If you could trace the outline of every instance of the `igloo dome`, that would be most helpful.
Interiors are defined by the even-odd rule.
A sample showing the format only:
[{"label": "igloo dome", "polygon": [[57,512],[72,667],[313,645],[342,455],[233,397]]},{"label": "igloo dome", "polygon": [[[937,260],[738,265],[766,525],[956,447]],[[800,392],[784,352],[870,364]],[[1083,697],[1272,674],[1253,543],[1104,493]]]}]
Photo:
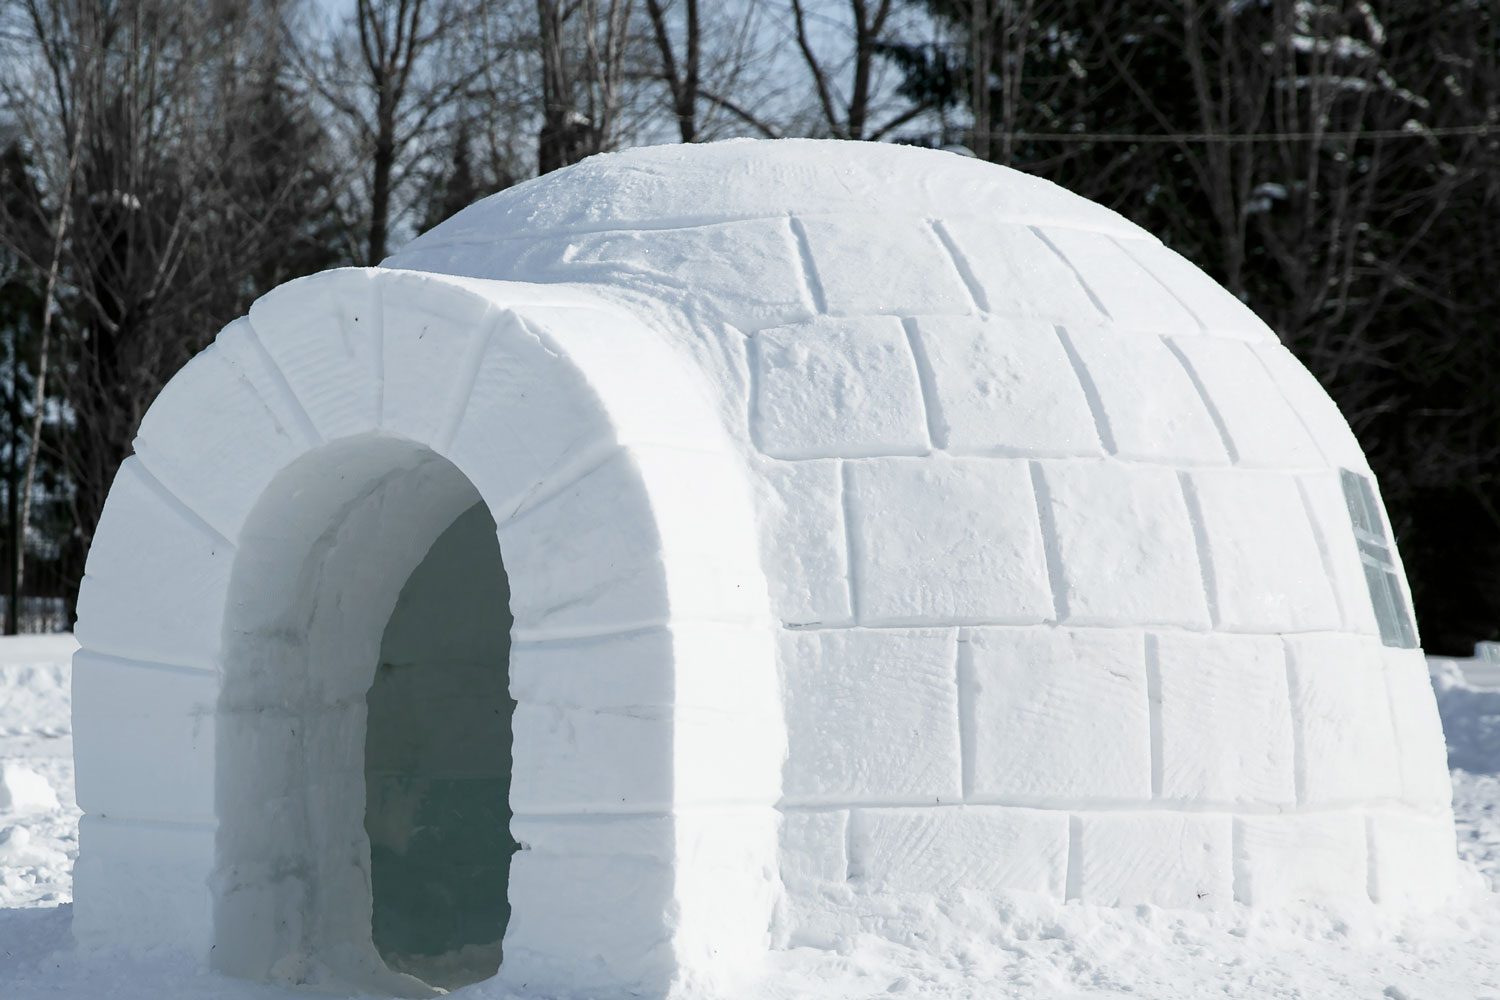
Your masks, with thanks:
[{"label": "igloo dome", "polygon": [[266,980],[414,995],[486,977],[548,995],[665,994],[734,980],[775,948],[833,946],[863,931],[921,941],[925,917],[950,899],[1029,893],[1060,903],[1206,908],[1321,903],[1432,904],[1448,892],[1455,851],[1442,735],[1390,527],[1362,451],[1329,396],[1253,314],[1201,272],[1122,217],[1034,177],[944,152],[871,144],[785,140],[649,148],[598,157],[480,201],[373,268],[330,271],[270,291],[168,385],[147,415],[104,509],[80,594],[75,686],[77,777],[83,819],[74,932],[86,944],[187,949],[225,972]]}]

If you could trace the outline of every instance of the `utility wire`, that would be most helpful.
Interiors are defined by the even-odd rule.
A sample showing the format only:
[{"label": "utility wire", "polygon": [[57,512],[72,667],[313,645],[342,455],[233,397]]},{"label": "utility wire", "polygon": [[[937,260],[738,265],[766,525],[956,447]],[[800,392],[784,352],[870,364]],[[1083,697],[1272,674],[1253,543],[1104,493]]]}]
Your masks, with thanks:
[{"label": "utility wire", "polygon": [[1007,138],[1013,141],[1128,143],[1136,144],[1155,143],[1245,144],[1296,141],[1350,141],[1364,139],[1419,139],[1500,134],[1500,126],[1488,125],[1430,127],[1416,126],[1409,128],[1311,132],[1209,133],[1139,133],[1085,132],[995,132],[981,133],[959,130],[957,135],[984,135],[993,139]]}]

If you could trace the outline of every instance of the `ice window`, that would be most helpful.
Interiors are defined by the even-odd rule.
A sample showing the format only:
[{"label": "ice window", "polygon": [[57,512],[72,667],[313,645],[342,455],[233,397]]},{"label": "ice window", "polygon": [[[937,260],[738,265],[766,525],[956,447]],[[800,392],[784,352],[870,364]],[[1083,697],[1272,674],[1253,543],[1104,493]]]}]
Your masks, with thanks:
[{"label": "ice window", "polygon": [[1341,471],[1342,485],[1382,641],[1387,647],[1416,648],[1416,638],[1411,616],[1398,580],[1394,561],[1371,483],[1367,478],[1346,469]]}]

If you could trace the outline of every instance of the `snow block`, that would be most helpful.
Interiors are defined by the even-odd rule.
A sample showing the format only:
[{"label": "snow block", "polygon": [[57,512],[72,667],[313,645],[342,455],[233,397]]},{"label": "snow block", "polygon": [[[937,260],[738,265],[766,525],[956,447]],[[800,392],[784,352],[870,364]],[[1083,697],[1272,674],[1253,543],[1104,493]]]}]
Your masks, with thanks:
[{"label": "snow block", "polygon": [[509,891],[513,917],[507,925],[501,983],[551,996],[578,998],[625,988],[647,993],[663,993],[675,965],[669,917],[672,907],[674,821],[668,817],[590,817],[575,819],[515,818],[511,830],[521,847],[511,860]]},{"label": "snow block", "polygon": [[[669,447],[634,447],[631,452],[649,502],[665,568],[671,616],[680,621],[715,621],[764,625],[768,619],[768,588],[761,568],[751,493],[746,481],[746,467],[725,444],[711,452],[698,452]],[[616,531],[630,531],[617,506],[611,517]]]},{"label": "snow block", "polygon": [[1154,675],[1154,696],[1159,703],[1160,797],[1191,802],[1291,804],[1296,801],[1294,748],[1285,654],[1281,643],[1276,637],[1163,633],[1151,636],[1148,655]]},{"label": "snow block", "polygon": [[783,811],[779,842],[779,866],[782,880],[790,891],[807,891],[829,884],[846,882],[848,876],[847,831],[850,815],[847,810],[823,810],[789,809]]},{"label": "snow block", "polygon": [[1371,595],[1358,549],[1349,509],[1337,471],[1303,475],[1299,482],[1319,543],[1331,584],[1341,611],[1344,631],[1373,636],[1379,632]]},{"label": "snow block", "polygon": [[[1397,738],[1383,688],[1384,672],[1378,643],[1371,638],[1342,635],[1311,635],[1286,638],[1292,711],[1298,753],[1298,799],[1307,804],[1355,803],[1376,799],[1394,800],[1401,795],[1402,766],[1398,757]],[[1435,703],[1428,684],[1427,696],[1436,720]]]},{"label": "snow block", "polygon": [[535,705],[557,705],[604,711],[673,706],[725,712],[780,712],[778,692],[757,678],[761,655],[774,656],[774,644],[765,629],[719,623],[677,623],[667,626],[593,637],[512,643],[509,670],[510,693],[515,700]]},{"label": "snow block", "polygon": [[774,643],[767,625],[683,624],[595,637],[515,643],[511,648],[511,692],[516,701],[512,802],[519,813],[542,813],[663,809],[673,802],[716,805],[769,802],[778,797],[785,739],[774,675],[764,668],[774,661]]},{"label": "snow block", "polygon": [[1297,815],[1240,816],[1235,819],[1235,896],[1237,901],[1254,906],[1273,906],[1298,901],[1368,899],[1367,851],[1364,818],[1359,812],[1334,812]]},{"label": "snow block", "polygon": [[[488,336],[472,376],[473,381],[444,453],[470,477],[499,521],[556,476],[581,473],[576,464],[596,455],[608,443],[612,429],[596,410],[579,402],[594,398],[577,372],[512,313],[501,316]],[[537,385],[553,387],[549,392],[536,393]]]},{"label": "snow block", "polygon": [[1368,474],[1369,467],[1362,450],[1348,423],[1333,400],[1311,372],[1285,347],[1278,343],[1257,343],[1253,349],[1270,374],[1273,381],[1303,422],[1328,463]]},{"label": "snow block", "polygon": [[133,446],[137,457],[165,487],[227,539],[236,538],[253,505],[274,475],[307,447],[300,428],[281,419],[222,346],[230,340],[252,337],[246,320],[240,320],[220,334],[218,343],[199,354],[166,385],[143,418]]},{"label": "snow block", "polygon": [[490,302],[446,280],[420,274],[400,272],[377,272],[376,291],[379,298],[380,383],[378,393],[378,411],[381,429],[438,448],[443,448],[456,421],[455,410],[467,403],[478,357],[500,316]]},{"label": "snow block", "polygon": [[990,806],[959,806],[945,808],[857,809],[850,815],[850,876],[859,889],[875,892],[928,894],[947,897],[962,889],[988,895],[1007,890],[1037,892],[1061,901],[1066,875],[1069,828],[1066,813]]},{"label": "snow block", "polygon": [[[119,659],[80,650],[73,660],[74,749],[78,805],[89,814],[130,816],[139,819],[184,822],[211,822],[215,817],[215,745],[218,678],[213,672]],[[171,782],[162,782],[162,774],[172,774]]]},{"label": "snow block", "polygon": [[[642,231],[622,227],[551,237],[511,239],[488,237],[482,242],[430,248],[406,247],[394,256],[388,265],[474,277],[546,284],[569,283],[615,289],[644,298],[675,300],[691,289],[705,306],[704,321],[729,323],[739,329],[754,329],[805,320],[814,312],[804,288],[798,250],[784,212],[777,218],[705,221],[703,225],[663,226],[657,223]],[[746,288],[758,289],[754,296],[743,294]]]},{"label": "snow block", "polygon": [[1395,746],[1399,754],[1400,797],[1408,803],[1425,811],[1446,814],[1451,810],[1452,784],[1441,720],[1437,709],[1436,698],[1425,658],[1421,650],[1382,648],[1381,654],[1389,687]]},{"label": "snow block", "polygon": [[1326,463],[1298,414],[1289,405],[1248,343],[1216,337],[1186,336],[1171,339],[1171,346],[1184,357],[1228,439],[1235,462],[1240,465],[1279,468],[1322,468]]},{"label": "snow block", "polygon": [[1179,334],[1195,332],[1200,328],[1193,314],[1112,238],[1102,233],[1082,230],[1046,227],[1038,230],[1039,234],[1078,275],[1091,294],[1107,313],[1115,328],[1122,331],[1148,331],[1160,334]]},{"label": "snow block", "polygon": [[819,319],[804,325],[762,330],[750,340],[755,391],[751,405],[752,433],[762,452],[782,458],[919,454],[931,449],[917,368],[902,323],[893,317],[866,317],[855,319]]},{"label": "snow block", "polygon": [[78,601],[77,638],[84,648],[128,658],[213,669],[219,654],[223,616],[234,547],[153,478],[137,458],[126,458],[112,484],[88,556]]},{"label": "snow block", "polygon": [[757,973],[769,942],[771,920],[776,901],[777,831],[779,813],[768,805],[753,807],[681,813],[674,817],[675,849],[678,860],[675,888],[680,917],[675,927],[674,947],[680,968],[693,969],[692,976],[719,995],[743,984],[746,976]]},{"label": "snow block", "polygon": [[1020,224],[999,223],[991,217],[967,218],[955,214],[944,218],[940,224],[955,246],[957,263],[979,289],[985,311],[998,317],[1034,317],[1067,324],[1097,324],[1106,318],[1072,268],[1058,257],[1034,229]]},{"label": "snow block", "polygon": [[1191,628],[1207,628],[1209,615],[1191,522],[1177,475],[1165,468],[1107,461],[1037,462],[1044,507],[1056,544],[1061,618],[1070,623],[1088,625],[1176,624]]},{"label": "snow block", "polygon": [[783,623],[799,625],[819,624],[826,625],[848,624],[852,619],[840,465],[833,461],[778,462],[766,460],[758,465],[757,504],[761,519],[761,555],[771,593],[773,612]]},{"label": "snow block", "polygon": [[[547,354],[565,363],[558,373],[562,384],[586,382],[586,390],[560,402],[581,412],[592,413],[595,426],[607,427],[615,442],[631,446],[656,445],[715,454],[726,452],[728,443],[716,405],[699,370],[679,354],[649,320],[575,290],[576,303],[516,306],[520,336],[536,341]],[[519,391],[521,410],[511,418],[521,424],[528,441],[544,429],[533,426],[535,381],[522,379]],[[487,282],[465,283],[487,296],[508,297],[510,285],[502,292]],[[557,436],[563,427],[547,427],[545,431]],[[515,341],[516,327],[502,328]]]},{"label": "snow block", "polygon": [[659,625],[665,607],[688,620],[749,620],[764,615],[763,579],[759,579],[754,538],[712,537],[720,520],[702,516],[703,507],[722,509],[728,504],[748,504],[738,469],[697,453],[638,448],[629,453],[616,452],[556,492],[509,519],[493,508],[511,582],[511,607],[518,639],[534,640]]},{"label": "snow block", "polygon": [[968,736],[971,746],[971,795],[1026,802],[1059,803],[1083,799],[1148,799],[1151,794],[1151,749],[1143,639],[1139,632],[1007,629],[974,629],[960,646]]},{"label": "snow block", "polygon": [[1446,814],[1437,817],[1397,812],[1376,811],[1368,816],[1371,886],[1371,896],[1378,903],[1412,905],[1425,908],[1436,907],[1447,899],[1456,888],[1457,867],[1454,862],[1453,848],[1455,833],[1451,816]]},{"label": "snow block", "polygon": [[1029,455],[1100,455],[1102,447],[1087,399],[1052,323],[1036,319],[999,319],[984,317],[924,317],[911,321],[920,353],[930,375],[932,422],[938,445],[956,454]]},{"label": "snow block", "polygon": [[1227,458],[1224,443],[1200,394],[1179,359],[1160,337],[1148,334],[1127,334],[1111,327],[1067,326],[1063,337],[1081,363],[1085,389],[1090,390],[1107,448],[1123,458],[1190,464],[1226,464]]},{"label": "snow block", "polygon": [[256,300],[249,309],[249,320],[262,344],[323,441],[360,433],[378,424],[382,362],[380,350],[380,303],[375,269],[344,268],[290,281]]},{"label": "snow block", "polygon": [[79,853],[74,872],[73,936],[82,947],[157,951],[186,954],[196,959],[207,958],[212,941],[213,925],[209,880],[214,864],[215,834],[213,825],[179,825],[103,817],[90,814],[80,819]]},{"label": "snow block", "polygon": [[949,253],[930,227],[909,216],[889,215],[879,227],[869,226],[868,217],[815,215],[795,218],[792,226],[801,231],[811,263],[809,279],[814,298],[828,314],[838,316],[960,314],[973,312],[976,308]]},{"label": "snow block", "polygon": [[845,810],[783,809],[778,856],[783,895],[777,902],[771,947],[778,949],[798,947],[835,948],[857,925],[853,884],[848,881],[847,829],[850,813]]},{"label": "snow block", "polygon": [[1185,482],[1204,546],[1216,623],[1227,630],[1272,633],[1338,629],[1342,621],[1323,559],[1295,478],[1285,474],[1246,470],[1207,470],[1186,474]]},{"label": "snow block", "polygon": [[784,631],[779,648],[789,749],[784,775],[785,797],[796,804],[837,804],[850,801],[956,801],[961,793],[954,633],[950,630],[832,630],[813,632]]},{"label": "snow block", "polygon": [[1124,250],[1192,313],[1205,333],[1251,341],[1276,341],[1276,335],[1252,310],[1186,258],[1155,240],[1117,237],[1117,243]]},{"label": "snow block", "polygon": [[1054,616],[1033,486],[1027,463],[1018,460],[933,458],[862,461],[845,464],[851,557],[857,619],[864,624],[1036,623]]},{"label": "snow block", "polygon": [[522,816],[609,811],[664,811],[672,800],[673,713],[670,708],[634,707],[629,713],[522,702],[516,706],[512,722],[514,767],[510,791],[511,809]]},{"label": "snow block", "polygon": [[1212,909],[1228,907],[1233,901],[1232,819],[1229,815],[1164,813],[1103,813],[1077,816],[1076,898],[1094,905],[1125,906],[1144,904],[1182,909]]}]

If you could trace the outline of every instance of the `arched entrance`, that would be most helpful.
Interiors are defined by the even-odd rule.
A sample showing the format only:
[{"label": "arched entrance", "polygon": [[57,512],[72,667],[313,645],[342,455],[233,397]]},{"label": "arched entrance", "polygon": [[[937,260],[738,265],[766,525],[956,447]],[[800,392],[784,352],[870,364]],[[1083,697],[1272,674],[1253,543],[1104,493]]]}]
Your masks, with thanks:
[{"label": "arched entrance", "polygon": [[493,517],[472,484],[450,461],[411,441],[371,434],[346,438],[310,451],[275,477],[246,521],[230,586],[217,720],[216,793],[218,816],[215,967],[240,976],[303,985],[344,985],[391,995],[421,995],[495,975],[509,909],[511,742],[509,591]]},{"label": "arched entrance", "polygon": [[[82,586],[76,680],[88,705],[121,693],[118,718],[82,729],[111,736],[77,743],[82,829],[74,933],[87,944],[189,948],[224,970],[259,979],[418,995],[446,968],[495,928],[504,905],[488,891],[457,907],[469,925],[421,942],[399,924],[417,878],[384,853],[418,825],[444,827],[472,857],[502,865],[510,842],[478,837],[498,796],[475,790],[508,777],[509,836],[519,845],[506,870],[502,978],[545,992],[664,992],[673,981],[729,975],[764,948],[775,876],[775,813],[784,743],[767,602],[744,473],[694,372],[634,320],[564,291],[377,270],[328,272],[269,294],[169,385],[151,411],[107,504]],[[441,556],[450,530],[473,555],[489,518],[509,588],[509,691],[516,699],[511,767],[494,767],[504,721],[470,739],[415,747],[400,761],[381,757],[399,693],[384,691],[379,666],[404,648],[431,667],[455,632],[406,627],[402,606],[424,598],[425,558]],[[416,810],[433,819],[445,796],[461,796],[471,815],[451,823],[409,823],[407,791],[426,782]],[[469,607],[459,616],[492,665],[503,623]],[[461,743],[487,762],[478,774],[445,771],[437,759]],[[473,666],[448,678],[492,710],[501,704]],[[472,861],[467,882],[499,886]]]}]

